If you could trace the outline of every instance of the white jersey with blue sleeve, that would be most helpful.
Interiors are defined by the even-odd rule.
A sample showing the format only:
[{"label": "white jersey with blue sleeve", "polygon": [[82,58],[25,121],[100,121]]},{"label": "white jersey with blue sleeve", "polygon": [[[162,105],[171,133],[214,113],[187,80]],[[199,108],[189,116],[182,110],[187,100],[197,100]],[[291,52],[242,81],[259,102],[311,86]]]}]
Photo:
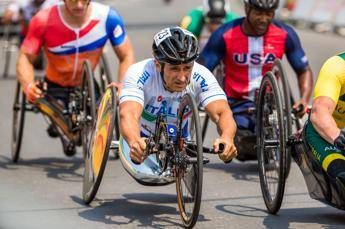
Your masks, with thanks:
[{"label": "white jersey with blue sleeve", "polygon": [[[156,118],[159,114],[163,114],[165,116],[168,123],[176,123],[177,112],[182,96],[189,92],[194,95],[197,105],[204,107],[210,103],[217,100],[226,100],[226,96],[213,75],[207,68],[195,62],[192,71],[190,82],[185,90],[181,92],[170,92],[165,89],[163,85],[162,78],[152,59],[147,59],[131,66],[127,71],[120,97],[120,103],[128,101],[134,101],[139,103],[143,106],[143,110],[140,123],[141,125],[141,136],[149,136],[147,129],[154,131]],[[146,129],[142,127],[146,125]]]}]

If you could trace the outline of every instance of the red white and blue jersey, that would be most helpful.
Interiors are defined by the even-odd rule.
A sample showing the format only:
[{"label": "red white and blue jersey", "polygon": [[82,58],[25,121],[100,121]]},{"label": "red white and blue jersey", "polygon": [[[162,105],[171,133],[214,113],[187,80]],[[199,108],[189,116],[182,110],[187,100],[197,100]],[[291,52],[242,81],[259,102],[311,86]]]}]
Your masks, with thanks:
[{"label": "red white and blue jersey", "polygon": [[114,47],[123,43],[126,35],[123,22],[121,18],[117,12],[109,7],[95,2],[91,2],[89,7],[91,7],[91,15],[87,23],[80,28],[72,28],[63,20],[61,9],[63,3],[40,11],[31,20],[28,33],[22,45],[22,49],[25,53],[37,55],[43,46],[47,58],[48,64],[46,71],[46,76],[48,80],[62,86],[73,87],[79,85],[82,71],[82,64],[86,59],[90,61],[93,70],[98,62],[102,53],[102,50],[108,39]]},{"label": "red white and blue jersey", "polygon": [[269,27],[267,33],[262,36],[249,36],[244,33],[241,28],[244,18],[240,18],[223,25],[213,33],[201,54],[201,57],[204,61],[204,65],[211,71],[223,60],[225,67],[224,89],[228,97],[235,99],[247,99],[254,100],[255,91],[259,86],[263,75],[272,68],[272,64],[276,58],[282,59],[285,53],[288,60],[295,72],[300,72],[308,67],[308,61],[297,34],[291,27],[283,23],[274,20]]}]

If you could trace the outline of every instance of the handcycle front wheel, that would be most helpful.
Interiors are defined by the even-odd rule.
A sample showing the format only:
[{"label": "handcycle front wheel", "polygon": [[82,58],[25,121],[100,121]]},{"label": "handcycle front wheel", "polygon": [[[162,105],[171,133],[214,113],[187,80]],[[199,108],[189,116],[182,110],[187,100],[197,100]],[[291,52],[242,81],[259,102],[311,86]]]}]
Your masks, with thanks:
[{"label": "handcycle front wheel", "polygon": [[285,172],[286,166],[286,143],[283,107],[276,79],[272,72],[267,72],[263,78],[260,86],[257,105],[257,149],[259,168],[259,173],[261,189],[264,201],[268,211],[272,214],[276,214],[280,209],[284,193],[286,176]]},{"label": "handcycle front wheel", "polygon": [[13,109],[12,120],[11,151],[12,160],[15,164],[17,162],[19,158],[22,140],[24,123],[25,123],[25,119],[26,97],[24,93],[25,92],[22,92],[20,83],[18,81],[17,83],[14,100]]},{"label": "handcycle front wheel", "polygon": [[[277,58],[274,63],[272,68],[272,72],[275,76],[278,84],[278,88],[280,91],[279,95],[284,97],[281,97],[282,105],[284,113],[284,129],[286,130],[287,134],[285,135],[286,139],[287,142],[289,138],[292,134],[292,120],[291,116],[292,112],[292,107],[291,103],[293,102],[293,98],[291,94],[289,83],[287,79],[287,74],[280,59]],[[287,148],[286,159],[286,166],[285,170],[286,174],[286,178],[287,178],[290,172],[291,164],[291,148],[289,147]],[[298,130],[298,123],[299,122],[295,123]]]},{"label": "handcycle front wheel", "polygon": [[175,143],[176,152],[179,159],[175,166],[176,186],[178,205],[179,210],[184,226],[191,229],[197,221],[199,213],[201,202],[203,175],[202,135],[201,132],[199,116],[196,104],[191,94],[187,94],[182,97],[177,118],[177,137]]},{"label": "handcycle front wheel", "polygon": [[91,136],[92,128],[96,118],[96,105],[95,90],[94,79],[92,70],[91,65],[89,61],[85,61],[83,64],[83,73],[81,85],[82,101],[82,108],[83,118],[82,123],[81,138],[83,150],[83,156],[85,157],[87,153],[87,146],[90,140]]},{"label": "handcycle front wheel", "polygon": [[108,158],[111,142],[113,138],[113,131],[115,123],[115,118],[117,110],[116,103],[116,89],[113,87],[108,87],[103,96],[100,104],[98,110],[98,115],[92,131],[90,140],[87,149],[87,153],[85,159],[85,168],[83,180],[83,199],[86,204],[89,204],[95,197],[100,185],[104,172]]}]

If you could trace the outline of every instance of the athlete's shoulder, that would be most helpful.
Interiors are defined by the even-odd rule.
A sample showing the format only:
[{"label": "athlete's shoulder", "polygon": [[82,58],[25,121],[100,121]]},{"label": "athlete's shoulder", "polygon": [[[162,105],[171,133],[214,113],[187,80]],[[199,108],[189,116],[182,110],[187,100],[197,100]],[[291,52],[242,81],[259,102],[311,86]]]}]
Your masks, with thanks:
[{"label": "athlete's shoulder", "polygon": [[338,75],[340,74],[345,77],[345,52],[338,54],[331,57],[326,60],[322,68],[322,72],[323,72],[327,73],[324,75],[328,75],[328,74],[332,75],[332,73]]},{"label": "athlete's shoulder", "polygon": [[154,62],[152,58],[148,58],[150,59],[146,59],[133,64],[128,68],[126,75],[131,78],[134,79],[144,79],[145,77],[145,80],[142,80],[143,82],[146,81],[145,82],[154,75],[155,70],[155,66]]},{"label": "athlete's shoulder", "polygon": [[288,35],[297,36],[297,34],[294,28],[290,25],[282,21],[278,20],[273,20],[272,22],[272,26],[274,26],[286,32]]},{"label": "athlete's shoulder", "polygon": [[198,82],[202,84],[199,85],[201,85],[206,82],[210,82],[214,80],[214,76],[212,72],[204,66],[196,62],[195,63],[193,67],[192,75],[191,76],[191,80],[195,82],[194,83]]},{"label": "athlete's shoulder", "polygon": [[206,66],[200,64],[196,62],[195,61],[193,68],[193,72],[195,72],[201,74],[212,74],[209,70],[209,69],[205,67]]},{"label": "athlete's shoulder", "polygon": [[51,19],[56,20],[59,18],[58,7],[58,5],[56,5],[40,10],[39,12],[35,14],[31,20],[30,25],[31,26],[42,26],[40,27],[47,25],[48,22],[51,22]]}]

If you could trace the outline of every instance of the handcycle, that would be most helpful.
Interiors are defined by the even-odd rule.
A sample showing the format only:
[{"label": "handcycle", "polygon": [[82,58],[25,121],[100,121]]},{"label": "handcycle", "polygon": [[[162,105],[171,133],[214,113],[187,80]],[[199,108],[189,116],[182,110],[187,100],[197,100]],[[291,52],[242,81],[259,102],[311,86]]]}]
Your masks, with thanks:
[{"label": "handcycle", "polygon": [[[208,163],[209,159],[203,156],[203,153],[214,153],[213,150],[203,147],[201,133],[199,116],[196,104],[191,94],[187,94],[183,96],[179,106],[176,123],[167,123],[164,115],[158,115],[154,131],[144,127],[151,133],[147,140],[147,145],[146,152],[147,158],[139,165],[130,160],[129,147],[125,141],[120,136],[119,145],[119,154],[122,165],[129,175],[142,185],[151,186],[158,186],[170,184],[175,182],[176,186],[177,200],[180,215],[185,227],[190,228],[194,226],[197,221],[200,208],[202,191],[203,171],[203,164]],[[105,169],[108,158],[109,150],[114,147],[111,143],[114,138],[114,134],[115,118],[117,110],[116,105],[116,88],[110,87],[106,90],[99,107],[97,117],[97,121],[95,122],[85,161],[85,167],[83,183],[83,200],[88,205],[95,197],[101,182]],[[223,144],[219,147],[223,150]]]},{"label": "handcycle", "polygon": [[[273,72],[267,72],[261,82],[257,102],[257,152],[259,168],[260,185],[264,201],[268,212],[275,215],[279,210],[281,206],[284,194],[286,179],[290,169],[291,156],[296,162],[302,172],[311,198],[318,200],[326,204],[340,209],[345,210],[345,192],[337,183],[333,182],[316,160],[310,148],[304,140],[304,135],[299,122],[296,126],[296,131],[292,134],[291,121],[291,113],[288,108],[283,104],[288,104],[289,98],[280,90],[278,81]],[[280,75],[284,75],[285,73],[278,69]]]},{"label": "handcycle", "polygon": [[[295,101],[292,95],[289,83],[286,76],[287,75],[280,59],[276,59],[272,66],[270,73],[273,74],[276,79],[277,85],[284,98],[290,98],[283,101],[282,108],[286,113],[291,115],[285,118],[284,125],[288,132],[288,136],[291,136],[293,127],[298,130],[301,129],[302,124],[300,120],[292,113],[292,105]],[[239,145],[246,145],[237,157],[238,160],[242,161],[253,160],[257,160],[257,155],[255,150],[256,140],[258,138],[249,131],[244,131],[240,136],[235,138],[235,144]],[[248,100],[240,100],[228,105],[232,108],[233,115],[251,115],[257,113],[257,106],[258,102],[257,98],[258,92],[257,90],[253,105],[246,105],[248,102]],[[202,128],[202,138],[204,142],[206,135],[209,121],[209,117],[206,115],[203,121]],[[287,153],[287,160],[291,161],[289,155],[291,154]],[[287,166],[287,171],[289,171],[290,164],[288,161]],[[239,129],[238,133],[242,131]]]},{"label": "handcycle", "polygon": [[[34,104],[28,102],[19,82],[17,82],[13,105],[11,147],[11,153],[12,161],[16,163],[19,159],[25,121],[25,113],[28,111],[36,113],[40,112],[46,117],[48,117],[48,122],[57,127],[56,130],[63,144],[64,152],[67,156],[73,156],[75,153],[74,146],[83,146],[83,155],[86,155],[86,146],[89,139],[93,122],[96,116],[96,94],[99,98],[103,94],[106,86],[111,82],[109,65],[103,55],[100,64],[100,72],[99,76],[96,80],[88,60],[83,63],[83,70],[81,84],[74,88],[57,88],[51,89],[52,93],[61,93],[68,94],[68,104],[63,105],[49,94],[44,92],[44,96]],[[40,81],[42,90],[44,82]]]}]

